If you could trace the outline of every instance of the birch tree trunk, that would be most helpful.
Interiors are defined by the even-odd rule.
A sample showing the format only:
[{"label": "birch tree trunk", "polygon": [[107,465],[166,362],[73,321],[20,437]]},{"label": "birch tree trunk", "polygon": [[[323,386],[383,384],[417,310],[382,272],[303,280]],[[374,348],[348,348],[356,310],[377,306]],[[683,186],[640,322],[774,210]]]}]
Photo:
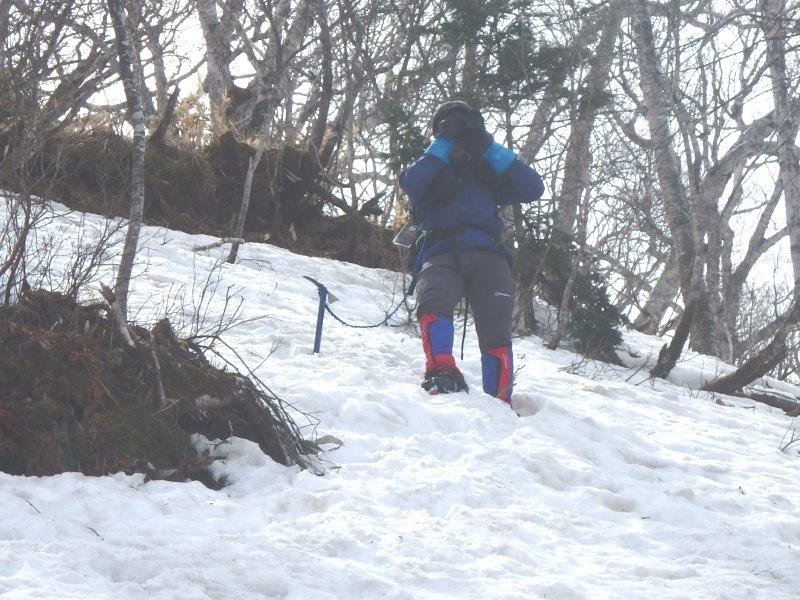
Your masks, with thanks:
[{"label": "birch tree trunk", "polygon": [[197,13],[205,41],[205,53],[207,74],[203,86],[208,95],[211,111],[211,127],[215,134],[221,134],[226,129],[225,116],[225,111],[229,93],[233,81],[230,70],[231,54],[231,40],[233,33],[232,23],[239,15],[229,15],[230,11],[226,6],[222,19],[218,18],[216,0],[195,0]]},{"label": "birch tree trunk", "polygon": [[645,304],[640,313],[635,320],[633,325],[634,329],[650,335],[655,335],[664,316],[677,295],[680,286],[678,274],[677,260],[672,252],[665,266]]},{"label": "birch tree trunk", "polygon": [[323,1],[315,2],[316,17],[320,32],[319,36],[321,60],[319,80],[321,80],[319,92],[315,98],[318,106],[315,120],[311,129],[310,142],[314,152],[318,153],[324,139],[333,92],[332,44],[328,15]]},{"label": "birch tree trunk", "polygon": [[115,33],[120,77],[125,91],[128,118],[133,129],[133,145],[131,183],[131,204],[129,220],[121,260],[114,287],[114,294],[120,307],[122,317],[127,317],[127,305],[130,280],[142,223],[145,195],[145,187],[144,176],[145,172],[146,124],[137,80],[133,67],[134,59],[129,33],[126,27],[125,11],[121,0],[108,0],[108,8]]},{"label": "birch tree trunk", "polygon": [[687,339],[699,304],[702,299],[702,263],[698,260],[699,230],[689,197],[682,181],[678,157],[673,145],[673,136],[670,130],[668,97],[671,98],[663,84],[663,79],[655,51],[653,29],[647,0],[630,0],[629,7],[634,39],[646,120],[650,134],[657,176],[676,255],[679,279],[685,307],[672,343],[664,348],[659,356],[658,363],[651,372],[653,376],[666,377],[678,358]]},{"label": "birch tree trunk", "polygon": [[681,178],[678,157],[672,145],[673,136],[670,130],[667,93],[662,84],[660,69],[655,52],[653,32],[647,0],[631,0],[629,4],[635,44],[637,49],[636,57],[640,73],[640,84],[646,109],[645,115],[651,137],[651,144],[661,193],[665,207],[666,216],[675,246],[679,278],[684,297],[690,292],[692,275],[695,265],[695,244],[691,219],[692,210]]},{"label": "birch tree trunk", "polygon": [[244,238],[244,228],[247,214],[249,210],[253,178],[265,150],[270,133],[269,121],[264,124],[260,133],[258,145],[253,156],[250,157],[243,189],[242,201],[233,233],[233,238],[237,239],[233,243],[227,259],[227,263],[235,263],[240,243],[238,240]]},{"label": "birch tree trunk", "polygon": [[[548,137],[548,130],[550,121],[557,108],[558,103],[563,92],[562,87],[572,69],[564,68],[557,71],[555,75],[550,79],[535,113],[520,151],[520,158],[532,163]],[[588,48],[596,39],[602,25],[602,19],[586,19],[569,44],[577,56],[581,56],[585,54]],[[622,5],[614,3],[610,6],[619,11]]]},{"label": "birch tree trunk", "polygon": [[565,332],[570,310],[570,300],[572,296],[572,291],[574,286],[582,264],[585,260],[586,256],[586,240],[588,220],[588,215],[590,208],[588,205],[588,197],[584,198],[579,198],[579,205],[582,213],[577,233],[577,241],[579,248],[573,258],[571,265],[570,273],[563,292],[560,305],[558,310],[556,330],[551,338],[546,344],[547,348],[553,350],[557,349]]},{"label": "birch tree trunk", "polygon": [[572,125],[565,158],[563,184],[556,204],[555,234],[558,242],[566,243],[571,239],[579,204],[589,184],[591,157],[590,141],[601,99],[608,84],[614,46],[624,13],[612,6],[606,9],[600,19],[604,24],[600,40],[590,61],[591,65]]},{"label": "birch tree trunk", "polygon": [[[794,278],[794,299],[770,343],[743,363],[736,371],[705,384],[703,390],[733,394],[774,369],[787,353],[787,337],[800,319],[800,165],[795,147],[798,128],[796,111],[792,109],[787,80],[784,41],[789,36],[784,25],[788,18],[785,12],[785,3],[781,0],[763,0],[761,7],[763,15],[762,25],[767,43],[767,65],[770,72],[778,146],[776,152],[779,165],[779,177],[776,193],[782,188],[784,200]],[[758,246],[769,241],[762,239],[764,231],[760,222],[755,239],[750,241]],[[771,202],[777,201],[778,194],[774,194]]]},{"label": "birch tree trunk", "polygon": [[[249,210],[253,177],[260,160],[263,153],[263,148],[261,142],[255,154],[256,155],[250,157],[244,184],[243,191],[242,201],[233,232],[233,239],[243,239],[243,233],[246,217]],[[239,241],[234,241],[226,261],[231,264],[235,263],[240,243]]]},{"label": "birch tree trunk", "polygon": [[764,0],[761,5],[764,17],[762,26],[767,40],[767,63],[769,68],[774,106],[774,117],[776,122],[778,147],[777,154],[780,169],[779,178],[782,185],[794,278],[794,286],[795,298],[800,297],[800,165],[796,148],[797,116],[791,108],[786,69],[786,55],[785,41],[788,37],[786,23],[789,18],[785,11],[785,0]]},{"label": "birch tree trunk", "polygon": [[[536,156],[548,138],[549,124],[557,108],[563,85],[572,70],[565,68],[558,71],[545,88],[542,99],[539,103],[519,153],[522,160],[530,164],[534,164]],[[518,297],[524,330],[532,332],[536,326],[533,308],[533,291],[532,286],[535,282],[527,283],[521,274],[518,278]],[[604,20],[600,17],[585,20],[572,40],[570,45],[574,48],[576,55],[582,55],[597,37]],[[522,206],[515,204],[504,212],[504,219],[513,222],[518,247],[523,248],[525,241]],[[507,117],[507,130],[511,142],[510,113]],[[614,2],[608,10],[619,9],[619,5]]]}]

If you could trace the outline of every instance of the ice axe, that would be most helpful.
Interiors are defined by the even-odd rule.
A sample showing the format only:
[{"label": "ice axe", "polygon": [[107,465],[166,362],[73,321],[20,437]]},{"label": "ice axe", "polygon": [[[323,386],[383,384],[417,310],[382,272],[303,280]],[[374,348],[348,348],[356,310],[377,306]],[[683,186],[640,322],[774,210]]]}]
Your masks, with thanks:
[{"label": "ice axe", "polygon": [[303,277],[312,283],[317,287],[319,298],[319,302],[313,351],[314,354],[320,354],[320,349],[325,308],[328,302],[333,303],[339,299],[329,291],[326,286],[310,276],[304,275]]}]

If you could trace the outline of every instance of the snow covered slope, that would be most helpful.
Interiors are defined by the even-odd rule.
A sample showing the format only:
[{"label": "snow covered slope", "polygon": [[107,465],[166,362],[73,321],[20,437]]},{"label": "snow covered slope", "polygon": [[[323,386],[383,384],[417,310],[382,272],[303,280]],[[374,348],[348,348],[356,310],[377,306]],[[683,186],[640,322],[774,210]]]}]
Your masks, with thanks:
[{"label": "snow covered slope", "polygon": [[[317,304],[316,290],[300,276],[306,274],[325,282],[341,300],[334,305],[343,317],[364,323],[380,321],[398,283],[393,273],[296,255],[268,245],[247,244],[239,265],[223,267],[220,292],[210,306],[210,317],[221,311],[221,292],[229,285],[241,287],[245,317],[254,319],[226,337],[242,353],[279,395],[320,419],[319,433],[336,435],[345,445],[326,454],[327,474],[323,477],[273,464],[251,443],[240,441],[217,449],[225,458],[214,467],[234,483],[219,493],[195,483],[142,482],[139,476],[23,478],[0,474],[0,595],[4,598],[287,598],[294,599],[353,598],[614,599],[669,598],[792,599],[800,596],[800,457],[782,453],[778,445],[791,420],[777,412],[725,398],[723,403],[666,382],[647,381],[644,371],[580,362],[574,353],[544,350],[538,338],[516,340],[517,404],[523,418],[480,391],[480,362],[474,332],[468,332],[464,367],[471,393],[431,398],[418,387],[423,364],[419,340],[410,328],[348,329],[327,317],[321,355],[311,355]],[[157,299],[203,278],[223,251],[191,252],[191,247],[212,239],[146,227],[148,237],[131,303],[146,318]],[[635,354],[646,355],[659,341],[631,334],[625,340]],[[77,240],[78,214],[55,222],[60,234]],[[102,220],[89,216],[84,227],[98,227]]]}]

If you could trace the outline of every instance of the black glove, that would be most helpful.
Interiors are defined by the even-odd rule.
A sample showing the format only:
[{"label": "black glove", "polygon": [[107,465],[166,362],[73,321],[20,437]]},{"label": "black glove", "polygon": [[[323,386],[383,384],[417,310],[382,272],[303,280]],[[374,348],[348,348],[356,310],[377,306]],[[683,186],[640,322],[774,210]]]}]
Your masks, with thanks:
[{"label": "black glove", "polygon": [[493,137],[488,133],[483,125],[479,128],[468,127],[464,133],[462,142],[466,152],[474,159],[482,158],[483,155],[494,142]]}]

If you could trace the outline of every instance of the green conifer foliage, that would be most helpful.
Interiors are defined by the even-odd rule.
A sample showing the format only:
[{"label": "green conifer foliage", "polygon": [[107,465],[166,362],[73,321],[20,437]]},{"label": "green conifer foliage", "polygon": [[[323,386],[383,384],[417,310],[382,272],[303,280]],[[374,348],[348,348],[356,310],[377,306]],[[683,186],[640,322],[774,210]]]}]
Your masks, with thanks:
[{"label": "green conifer foliage", "polygon": [[389,164],[394,174],[399,174],[402,169],[412,164],[422,154],[429,142],[428,137],[414,121],[418,120],[399,102],[390,99],[384,102],[382,109],[383,115],[382,121],[388,126],[389,138]]},{"label": "green conifer foliage", "polygon": [[[628,321],[609,301],[606,284],[593,265],[584,261],[572,287],[566,332],[578,351],[588,357],[619,364],[615,350],[622,340],[618,327]],[[552,218],[548,215],[530,219],[526,224],[526,241],[516,252],[515,266],[519,279],[525,285],[533,284],[538,295],[553,307],[560,305],[575,257],[579,250],[575,245],[561,247],[552,242]]]}]

